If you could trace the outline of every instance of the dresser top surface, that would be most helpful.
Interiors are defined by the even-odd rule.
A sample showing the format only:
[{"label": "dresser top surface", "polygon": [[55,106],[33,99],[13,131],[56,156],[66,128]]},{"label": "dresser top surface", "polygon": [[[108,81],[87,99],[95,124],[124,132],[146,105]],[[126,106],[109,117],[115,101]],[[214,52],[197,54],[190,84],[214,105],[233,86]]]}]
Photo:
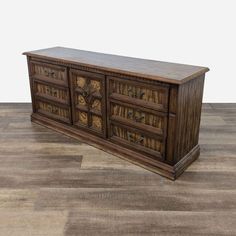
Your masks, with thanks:
[{"label": "dresser top surface", "polygon": [[181,84],[198,76],[203,74],[210,70],[206,67],[195,66],[189,65],[181,64],[158,61],[121,56],[94,52],[75,49],[60,47],[54,47],[52,48],[43,49],[22,53],[25,55],[42,58],[43,59],[55,60],[59,62],[76,64],[84,66],[93,67],[99,69],[106,70],[126,75],[136,76],[152,80],[154,80],[176,84]]}]

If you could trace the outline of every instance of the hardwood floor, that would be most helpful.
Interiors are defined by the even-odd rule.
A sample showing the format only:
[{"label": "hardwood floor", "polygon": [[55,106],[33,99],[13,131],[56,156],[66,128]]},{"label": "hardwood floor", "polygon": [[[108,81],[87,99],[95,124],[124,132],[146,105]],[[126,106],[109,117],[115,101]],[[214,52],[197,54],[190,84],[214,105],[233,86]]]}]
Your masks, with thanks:
[{"label": "hardwood floor", "polygon": [[30,122],[31,104],[0,104],[0,236],[53,235],[77,236],[82,235],[178,235],[236,235],[236,104],[203,104],[200,138],[201,152],[200,158],[192,164],[180,178],[174,182],[132,164],[88,145],[82,143]]}]

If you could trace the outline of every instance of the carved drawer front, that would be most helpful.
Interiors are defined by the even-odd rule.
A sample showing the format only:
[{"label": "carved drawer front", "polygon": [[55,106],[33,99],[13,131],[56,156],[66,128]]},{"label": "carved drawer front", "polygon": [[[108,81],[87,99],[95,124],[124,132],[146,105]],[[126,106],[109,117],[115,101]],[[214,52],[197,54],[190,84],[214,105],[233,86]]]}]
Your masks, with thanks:
[{"label": "carved drawer front", "polygon": [[31,61],[30,65],[31,69],[31,76],[38,79],[61,85],[68,86],[67,75],[66,67],[53,65],[39,62]]},{"label": "carved drawer front", "polygon": [[59,87],[55,85],[48,84],[40,81],[34,81],[34,93],[36,97],[41,97],[54,101],[69,105],[69,93],[68,88],[60,87]]},{"label": "carved drawer front", "polygon": [[166,112],[168,109],[168,92],[169,88],[168,85],[150,85],[140,82],[136,82],[125,79],[118,78],[110,76],[108,76],[108,82],[109,96],[112,98],[126,102],[149,108]]},{"label": "carved drawer front", "polygon": [[70,111],[69,107],[65,106],[55,105],[55,103],[51,103],[47,101],[36,99],[35,104],[36,102],[36,112],[37,112],[51,118],[68,123],[71,123],[70,112]]},{"label": "carved drawer front", "polygon": [[99,135],[104,136],[105,134],[105,123],[106,119],[105,110],[105,89],[104,91],[105,76],[100,74],[94,73],[78,70],[73,69],[69,71],[72,79],[72,94],[74,107],[73,108],[75,114],[73,118],[74,120],[74,124],[79,127],[92,131]]},{"label": "carved drawer front", "polygon": [[163,140],[165,140],[162,138],[157,136],[153,136],[148,133],[135,129],[132,128],[115,122],[112,122],[111,127],[111,138],[114,142],[122,144],[127,146],[132,149],[140,151],[151,155],[152,158],[157,159],[164,158],[164,151],[165,145]]},{"label": "carved drawer front", "polygon": [[167,117],[165,113],[163,113],[146,109],[135,106],[122,103],[114,100],[115,101],[110,102],[110,119],[116,121],[129,125],[133,126],[137,128],[149,131],[161,136],[165,136],[166,132],[167,121]]}]

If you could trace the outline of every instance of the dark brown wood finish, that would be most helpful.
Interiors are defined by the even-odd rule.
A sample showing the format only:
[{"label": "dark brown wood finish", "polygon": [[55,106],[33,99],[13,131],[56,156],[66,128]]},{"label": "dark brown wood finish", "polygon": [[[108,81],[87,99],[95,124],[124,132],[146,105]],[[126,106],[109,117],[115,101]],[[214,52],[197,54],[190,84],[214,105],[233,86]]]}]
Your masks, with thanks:
[{"label": "dark brown wood finish", "polygon": [[187,167],[193,161],[199,156],[200,150],[198,143],[199,129],[205,72],[209,70],[208,68],[161,62],[88,52],[84,51],[56,47],[48,49],[24,53],[28,59],[33,107],[32,121],[36,122],[78,139],[83,139],[90,144],[112,153],[116,152],[120,156],[148,169],[172,179],[176,179]]},{"label": "dark brown wood finish", "polygon": [[106,125],[105,90],[105,76],[101,74],[79,70],[71,69],[70,70],[71,89],[73,109],[72,107],[73,124],[92,133],[106,137]]}]

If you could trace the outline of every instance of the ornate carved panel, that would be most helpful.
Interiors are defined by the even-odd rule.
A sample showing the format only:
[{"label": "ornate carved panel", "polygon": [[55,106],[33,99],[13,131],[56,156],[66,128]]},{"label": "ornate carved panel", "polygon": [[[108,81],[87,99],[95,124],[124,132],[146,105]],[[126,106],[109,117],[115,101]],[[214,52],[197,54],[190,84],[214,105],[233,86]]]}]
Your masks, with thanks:
[{"label": "ornate carved panel", "polygon": [[87,127],[88,125],[88,116],[87,112],[79,111],[80,110],[76,111],[76,119],[79,123],[79,124]]},{"label": "ornate carved panel", "polygon": [[83,114],[83,123],[81,120],[81,115],[74,116],[74,121],[75,125],[83,128],[87,127],[88,130],[98,133],[103,136],[105,135],[105,125],[106,115],[104,111],[105,109],[105,96],[104,83],[105,77],[99,74],[77,70],[73,69],[74,70],[70,70],[70,74],[72,83],[72,90],[73,104],[74,102],[73,108],[77,114]]},{"label": "ornate carved panel", "polygon": [[91,103],[91,107],[94,111],[101,112],[102,110],[102,104],[100,99],[94,99]]},{"label": "ornate carved panel", "polygon": [[94,115],[92,113],[91,118],[92,122],[91,123],[91,127],[96,130],[101,131],[102,131],[102,118],[100,116]]}]

